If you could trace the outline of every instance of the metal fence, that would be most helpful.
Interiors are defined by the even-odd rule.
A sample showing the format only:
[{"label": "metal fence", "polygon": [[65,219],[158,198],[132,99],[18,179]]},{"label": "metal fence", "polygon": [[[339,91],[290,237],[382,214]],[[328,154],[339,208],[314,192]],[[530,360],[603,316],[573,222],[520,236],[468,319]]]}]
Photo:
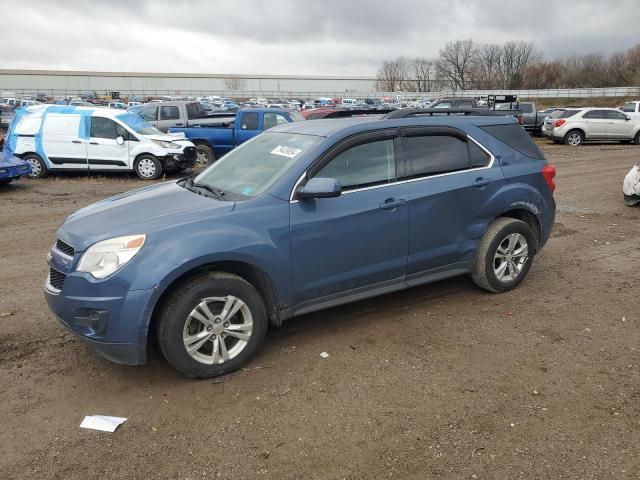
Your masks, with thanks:
[{"label": "metal fence", "polygon": [[[310,99],[321,97],[336,98],[399,98],[409,100],[420,98],[434,99],[447,96],[466,97],[480,97],[490,95],[516,95],[520,98],[582,98],[605,97],[640,97],[640,87],[609,87],[605,88],[555,89],[525,90],[465,90],[445,89],[428,92],[389,92],[367,91],[326,91],[238,90],[234,91],[224,90],[120,90],[119,94],[123,97],[131,97],[192,96],[197,97],[215,95],[223,97],[244,98],[256,98],[260,97]],[[37,89],[3,88],[0,94],[5,95],[10,93],[17,96],[44,94],[49,97],[71,97],[83,95],[90,92],[83,91],[59,89]],[[109,92],[96,91],[95,94],[101,95]]]}]

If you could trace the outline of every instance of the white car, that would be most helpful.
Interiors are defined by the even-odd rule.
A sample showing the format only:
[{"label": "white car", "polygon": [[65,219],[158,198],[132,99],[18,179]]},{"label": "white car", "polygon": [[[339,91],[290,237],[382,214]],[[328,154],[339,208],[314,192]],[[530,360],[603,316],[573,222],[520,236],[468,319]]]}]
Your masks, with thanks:
[{"label": "white car", "polygon": [[635,165],[634,165],[625,178],[623,184],[623,191],[625,203],[630,206],[640,205],[640,163]]},{"label": "white car", "polygon": [[563,111],[559,111],[558,115],[552,115],[546,118],[542,127],[542,134],[558,143],[562,142],[567,145],[574,146],[580,145],[586,141],[599,140],[615,140],[640,144],[640,119],[633,119],[618,109],[612,108],[592,108],[567,109]]},{"label": "white car", "polygon": [[31,178],[43,178],[51,171],[77,170],[96,171],[134,171],[141,179],[150,180],[160,177],[164,171],[181,170],[194,166],[196,157],[196,149],[193,143],[185,139],[183,134],[166,135],[133,113],[109,108],[70,107],[53,105],[40,105],[27,108],[17,114],[8,131],[6,145],[11,153],[29,162],[32,168]]},{"label": "white car", "polygon": [[624,113],[632,118],[640,118],[640,101],[632,101],[624,104],[620,109]]}]

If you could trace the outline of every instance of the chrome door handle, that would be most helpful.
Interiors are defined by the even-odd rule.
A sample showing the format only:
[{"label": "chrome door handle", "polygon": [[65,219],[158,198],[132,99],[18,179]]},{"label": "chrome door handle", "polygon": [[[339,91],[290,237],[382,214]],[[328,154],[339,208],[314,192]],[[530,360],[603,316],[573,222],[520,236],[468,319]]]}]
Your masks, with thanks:
[{"label": "chrome door handle", "polygon": [[391,211],[396,209],[402,206],[406,203],[406,199],[401,199],[389,198],[384,201],[384,202],[380,204],[379,208],[385,211]]}]

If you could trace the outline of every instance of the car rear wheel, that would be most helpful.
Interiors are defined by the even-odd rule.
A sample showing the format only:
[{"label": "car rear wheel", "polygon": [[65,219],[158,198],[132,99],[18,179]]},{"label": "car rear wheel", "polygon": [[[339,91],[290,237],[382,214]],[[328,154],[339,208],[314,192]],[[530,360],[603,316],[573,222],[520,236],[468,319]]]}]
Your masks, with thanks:
[{"label": "car rear wheel", "polygon": [[38,155],[34,153],[30,153],[22,157],[24,161],[28,162],[31,167],[31,172],[28,176],[28,178],[36,179],[37,178],[44,178],[48,176],[48,170],[42,158]]},{"label": "car rear wheel", "polygon": [[209,146],[201,144],[197,144],[196,147],[197,152],[196,155],[196,162],[194,167],[199,169],[201,168],[205,168],[212,164],[215,160],[215,156],[213,150]]},{"label": "car rear wheel", "polygon": [[640,145],[640,130],[635,136],[633,140],[633,143],[636,145]]},{"label": "car rear wheel", "polygon": [[155,156],[151,155],[143,155],[137,159],[134,166],[134,170],[138,177],[144,180],[153,180],[159,178],[162,174],[163,171],[162,164]]},{"label": "car rear wheel", "polygon": [[582,132],[578,130],[573,130],[568,132],[564,138],[564,145],[577,146],[581,145],[584,141],[584,136]]},{"label": "car rear wheel", "polygon": [[494,293],[504,292],[515,288],[526,276],[530,268],[536,249],[536,242],[530,227],[524,222],[516,219],[503,217],[496,220],[491,224],[482,239],[479,246],[475,269],[472,275],[474,282],[482,288]]},{"label": "car rear wheel", "polygon": [[175,292],[166,304],[159,319],[157,334],[160,347],[167,361],[182,374],[189,377],[206,378],[222,375],[236,370],[246,363],[263,343],[267,329],[267,318],[266,309],[261,296],[253,286],[241,278],[231,274],[217,272],[197,276],[190,280]]}]

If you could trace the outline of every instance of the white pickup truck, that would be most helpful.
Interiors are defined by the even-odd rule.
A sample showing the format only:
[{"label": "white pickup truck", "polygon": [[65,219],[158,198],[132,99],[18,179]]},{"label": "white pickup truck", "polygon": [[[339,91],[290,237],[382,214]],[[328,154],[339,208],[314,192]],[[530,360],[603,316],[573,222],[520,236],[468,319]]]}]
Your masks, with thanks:
[{"label": "white pickup truck", "polygon": [[636,119],[640,118],[640,101],[632,101],[624,104],[620,109],[622,111],[632,118]]}]

